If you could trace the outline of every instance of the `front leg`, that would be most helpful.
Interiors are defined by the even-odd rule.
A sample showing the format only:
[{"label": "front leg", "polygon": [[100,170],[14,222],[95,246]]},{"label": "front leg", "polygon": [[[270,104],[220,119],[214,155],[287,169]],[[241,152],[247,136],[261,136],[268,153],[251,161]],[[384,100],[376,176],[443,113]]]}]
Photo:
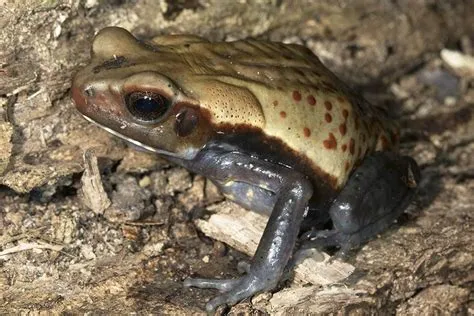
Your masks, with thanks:
[{"label": "front leg", "polygon": [[[291,169],[237,153],[228,153],[216,159],[220,168],[212,168],[225,176],[214,175],[214,181],[221,183],[232,181],[238,183],[246,183],[252,186],[265,189],[274,194],[274,206],[267,224],[255,254],[251,262],[248,274],[236,279],[219,280],[201,279],[189,279],[185,280],[184,286],[193,286],[203,288],[214,288],[220,290],[223,294],[211,300],[206,306],[206,310],[211,311],[223,303],[232,305],[259,292],[270,290],[276,287],[292,254],[308,201],[312,194],[312,187],[309,181],[301,174]],[[240,195],[234,198],[245,198]]]}]

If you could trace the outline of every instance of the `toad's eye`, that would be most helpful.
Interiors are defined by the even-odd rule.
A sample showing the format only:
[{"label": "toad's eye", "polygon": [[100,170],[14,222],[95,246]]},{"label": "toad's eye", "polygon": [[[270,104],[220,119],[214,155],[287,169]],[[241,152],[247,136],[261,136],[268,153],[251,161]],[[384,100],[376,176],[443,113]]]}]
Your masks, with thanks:
[{"label": "toad's eye", "polygon": [[172,103],[169,99],[157,93],[149,92],[132,92],[125,97],[126,105],[129,111],[136,119],[147,122],[154,122],[160,120],[164,115],[170,107]]}]

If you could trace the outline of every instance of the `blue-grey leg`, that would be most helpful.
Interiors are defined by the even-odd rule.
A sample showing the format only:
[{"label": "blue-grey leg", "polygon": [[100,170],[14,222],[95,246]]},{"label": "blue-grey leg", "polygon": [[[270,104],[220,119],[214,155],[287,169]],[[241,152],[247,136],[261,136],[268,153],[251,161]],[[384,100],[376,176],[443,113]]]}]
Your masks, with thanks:
[{"label": "blue-grey leg", "polygon": [[244,182],[256,187],[265,186],[265,190],[272,192],[275,198],[273,202],[274,206],[264,232],[246,275],[235,279],[220,280],[204,279],[189,279],[185,280],[184,286],[193,286],[203,288],[214,288],[220,290],[223,294],[211,300],[206,306],[207,311],[213,311],[218,305],[228,304],[232,305],[259,292],[270,290],[276,287],[292,254],[308,202],[312,194],[312,185],[304,176],[293,170],[279,165],[273,164],[236,153],[229,153],[218,156],[220,157],[212,162],[222,166],[218,169],[226,173],[214,175],[213,181],[222,185],[231,182],[239,183]]}]

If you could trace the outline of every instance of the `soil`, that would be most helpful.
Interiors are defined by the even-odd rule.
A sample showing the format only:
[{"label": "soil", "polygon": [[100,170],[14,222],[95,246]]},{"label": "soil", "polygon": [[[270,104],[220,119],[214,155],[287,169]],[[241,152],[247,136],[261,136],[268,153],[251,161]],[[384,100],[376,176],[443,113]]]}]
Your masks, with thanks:
[{"label": "soil", "polygon": [[189,276],[238,277],[237,263],[250,257],[202,234],[195,226],[196,221],[224,203],[232,208],[209,181],[152,155],[131,148],[81,118],[69,97],[71,78],[88,61],[91,39],[98,30],[109,25],[123,26],[144,40],[160,34],[193,33],[215,41],[250,37],[305,45],[315,52],[329,68],[373,103],[383,104],[402,124],[401,151],[415,158],[422,169],[422,179],[416,199],[395,226],[353,253],[348,260],[356,269],[351,276],[338,284],[299,286],[284,283],[272,294],[262,294],[230,308],[220,308],[217,313],[282,315],[287,314],[474,314],[474,7],[472,0],[392,1],[379,0],[337,1],[284,0],[222,1],[217,0],[147,1],[108,0],[20,1],[0,1],[0,233],[0,314],[131,314],[201,314],[207,300],[216,295],[215,291],[182,288],[182,280]]}]

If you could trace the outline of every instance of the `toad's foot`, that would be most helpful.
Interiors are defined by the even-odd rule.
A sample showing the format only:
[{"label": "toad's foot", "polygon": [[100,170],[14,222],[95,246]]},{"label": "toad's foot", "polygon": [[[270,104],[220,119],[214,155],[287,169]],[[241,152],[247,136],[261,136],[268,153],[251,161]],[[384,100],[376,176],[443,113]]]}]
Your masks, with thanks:
[{"label": "toad's foot", "polygon": [[243,300],[256,294],[257,293],[272,289],[276,286],[275,280],[263,279],[262,278],[251,274],[246,275],[235,279],[222,279],[224,280],[214,279],[188,278],[184,282],[184,286],[188,287],[209,288],[216,289],[223,293],[223,294],[214,298],[206,304],[206,310],[210,312],[214,311],[219,306],[226,304],[231,306]]}]

